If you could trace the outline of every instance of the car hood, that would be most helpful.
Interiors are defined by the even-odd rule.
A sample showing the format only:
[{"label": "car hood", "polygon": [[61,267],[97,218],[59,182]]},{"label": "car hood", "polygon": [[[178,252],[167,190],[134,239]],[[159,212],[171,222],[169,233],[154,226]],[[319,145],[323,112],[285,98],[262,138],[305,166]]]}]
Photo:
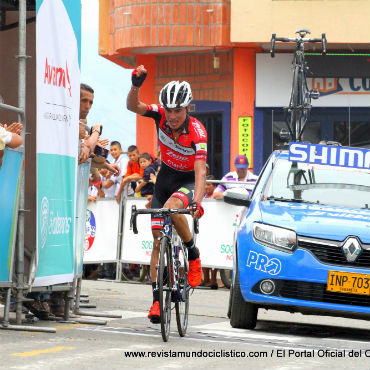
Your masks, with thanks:
[{"label": "car hood", "polygon": [[305,204],[274,201],[263,201],[259,203],[259,209],[261,213],[261,219],[263,223],[289,228],[295,230],[298,235],[307,236],[342,241],[349,235],[353,235],[359,237],[362,242],[367,244],[370,243],[370,210],[366,209],[354,209],[339,207],[314,204]]}]

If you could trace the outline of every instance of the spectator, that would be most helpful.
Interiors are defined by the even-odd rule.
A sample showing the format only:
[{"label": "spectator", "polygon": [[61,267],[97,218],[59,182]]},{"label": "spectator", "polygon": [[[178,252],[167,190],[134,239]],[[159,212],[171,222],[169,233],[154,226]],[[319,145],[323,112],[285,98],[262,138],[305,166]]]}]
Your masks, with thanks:
[{"label": "spectator", "polygon": [[[216,278],[217,276],[217,269],[213,269],[204,267],[203,269],[202,267],[203,275],[203,282],[200,284],[203,286],[208,287],[212,289],[218,289],[218,286]],[[207,182],[207,180],[215,180],[215,177],[212,175],[207,175],[206,180],[205,193],[204,198],[209,198],[207,199],[213,198],[213,193],[216,187],[215,183]]]},{"label": "spectator", "polygon": [[[249,191],[251,191],[255,184],[258,177],[254,175],[251,171],[248,171],[248,160],[246,156],[242,155],[238,155],[235,159],[235,165],[236,171],[230,172],[225,175],[221,180],[227,182],[235,182],[235,184],[226,183],[224,184],[219,184],[215,190],[213,195],[214,199],[223,199],[223,193],[228,189],[237,187],[241,187],[245,188]],[[237,182],[248,182],[248,184],[238,185]]]},{"label": "spectator", "polygon": [[206,176],[206,180],[205,193],[204,198],[213,198],[213,194],[216,188],[216,186],[215,184],[211,182],[207,182],[207,180],[215,180],[215,177],[212,175],[208,175]]},{"label": "spectator", "polygon": [[207,163],[206,165],[206,176],[209,176],[211,174],[210,167]]},{"label": "spectator", "polygon": [[23,141],[21,136],[20,136],[23,126],[21,123],[13,122],[9,127],[0,123],[0,169],[1,167],[4,154],[4,150],[7,145],[10,148],[15,148],[21,145]]},{"label": "spectator", "polygon": [[103,168],[99,170],[101,176],[102,190],[104,192],[106,200],[107,199],[114,199],[115,197],[117,181],[117,177],[114,175],[108,170],[104,168]]},{"label": "spectator", "polygon": [[156,175],[159,171],[161,166],[162,159],[161,154],[161,150],[159,145],[158,144],[157,151],[157,155],[155,160],[154,161],[154,162],[156,166]]},{"label": "spectator", "polygon": [[116,196],[118,192],[122,179],[126,172],[127,164],[128,166],[128,161],[127,156],[123,154],[122,149],[120,142],[116,141],[112,141],[110,147],[110,153],[113,158],[114,162],[113,163],[119,166],[121,172],[120,175],[112,179],[116,182],[114,186],[115,193],[113,194]]},{"label": "spectator", "polygon": [[154,189],[154,184],[150,182],[151,180],[151,175],[155,176],[156,172],[156,165],[153,161],[152,157],[147,153],[145,152],[140,155],[139,160],[140,168],[144,169],[143,176],[143,181],[141,181],[139,185],[138,184],[135,190],[136,193],[141,193],[141,196],[149,197],[153,195]]},{"label": "spectator", "polygon": [[79,155],[79,163],[85,163],[93,152],[101,133],[101,125],[94,125],[90,136],[87,136],[89,129],[87,125],[87,116],[93,104],[94,98],[94,91],[89,85],[81,83],[80,88],[80,112],[79,116],[80,120],[79,129],[79,137],[82,142],[81,143]]},{"label": "spectator", "polygon": [[94,182],[90,175],[89,181],[88,194],[88,201],[95,201],[99,199],[97,198],[103,198],[106,196],[105,195],[101,188],[102,186],[102,184],[100,178],[98,182]]},{"label": "spectator", "polygon": [[124,188],[126,184],[130,183],[134,183],[131,194],[133,193],[136,187],[136,181],[142,178],[144,170],[140,168],[139,161],[139,149],[134,145],[130,145],[127,151],[127,154],[129,158],[129,161],[127,165],[127,170],[125,176],[124,176],[119,189],[117,193],[116,199],[119,204],[121,200],[121,195]]},{"label": "spectator", "polygon": [[108,143],[107,140],[99,140],[102,130],[102,125],[98,124],[94,125],[90,131],[87,125],[87,116],[93,104],[94,98],[94,90],[89,85],[81,83],[80,88],[80,118],[79,135],[80,141],[79,160],[79,164],[85,163],[90,157],[93,157],[91,168],[107,168],[115,174],[118,175],[120,171],[117,165],[106,162],[105,158],[93,155],[96,145],[103,147]]}]

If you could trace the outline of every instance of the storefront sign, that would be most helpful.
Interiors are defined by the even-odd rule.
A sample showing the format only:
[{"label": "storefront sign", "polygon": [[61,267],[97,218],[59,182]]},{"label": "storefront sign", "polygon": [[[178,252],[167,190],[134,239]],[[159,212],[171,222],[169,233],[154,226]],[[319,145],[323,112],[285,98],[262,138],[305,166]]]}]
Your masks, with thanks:
[{"label": "storefront sign", "polygon": [[[293,54],[276,54],[275,58],[271,58],[269,53],[256,54],[256,107],[286,107],[289,103],[291,92],[293,74],[292,65]],[[311,101],[313,107],[368,107],[370,104],[370,78],[311,78],[307,77],[308,89],[317,89],[320,93],[320,98],[316,100]],[[348,69],[352,68],[349,64]]]},{"label": "storefront sign", "polygon": [[238,154],[240,154],[245,155],[248,159],[250,162],[252,158],[252,142],[251,117],[239,117],[239,150]]}]

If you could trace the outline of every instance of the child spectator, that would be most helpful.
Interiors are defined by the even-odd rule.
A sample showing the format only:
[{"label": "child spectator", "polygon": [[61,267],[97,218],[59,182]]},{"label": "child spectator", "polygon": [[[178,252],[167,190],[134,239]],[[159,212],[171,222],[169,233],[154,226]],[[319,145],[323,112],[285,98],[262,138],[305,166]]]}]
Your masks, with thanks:
[{"label": "child spectator", "polygon": [[116,141],[112,141],[110,147],[110,153],[113,158],[114,162],[113,163],[118,165],[120,168],[121,172],[119,176],[115,178],[116,182],[117,183],[113,186],[115,191],[115,196],[117,195],[122,179],[126,172],[128,161],[127,157],[123,154],[122,148],[120,142]]},{"label": "child spectator", "polygon": [[100,179],[98,182],[94,182],[90,175],[89,181],[88,194],[88,201],[96,201],[99,197],[104,199],[105,195],[101,188],[102,184]]},{"label": "child spectator", "polygon": [[[124,188],[126,184],[130,183],[134,183],[131,194],[132,194],[136,187],[136,181],[142,178],[144,170],[140,168],[139,161],[139,149],[134,145],[130,145],[127,151],[127,154],[129,158],[129,161],[127,165],[127,170],[125,175],[122,181],[118,191],[116,197],[117,202],[120,203],[121,199],[121,195]],[[129,193],[130,195],[130,190]]]},{"label": "child spectator", "polygon": [[103,168],[99,170],[101,177],[102,190],[105,194],[105,198],[110,199],[116,198],[115,197],[116,189],[117,181],[118,181],[116,176],[112,174],[113,173],[108,170],[104,168]]},{"label": "child spectator", "polygon": [[143,196],[148,197],[152,195],[153,195],[154,189],[154,184],[148,181],[152,180],[151,179],[151,175],[155,176],[156,172],[156,165],[153,161],[152,157],[147,153],[145,152],[140,155],[139,159],[139,163],[141,168],[144,169],[143,177],[143,181],[136,187],[135,192],[138,193],[140,192],[142,197]]},{"label": "child spectator", "polygon": [[154,162],[156,166],[156,175],[159,171],[161,166],[162,157],[161,159],[161,150],[159,145],[158,144],[157,151],[157,155],[155,160],[154,161]]}]

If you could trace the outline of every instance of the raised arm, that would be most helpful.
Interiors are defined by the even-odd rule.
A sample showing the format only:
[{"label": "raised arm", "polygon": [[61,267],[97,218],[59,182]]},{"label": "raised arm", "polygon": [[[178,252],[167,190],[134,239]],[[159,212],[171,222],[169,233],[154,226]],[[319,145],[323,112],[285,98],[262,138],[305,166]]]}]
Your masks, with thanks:
[{"label": "raised arm", "polygon": [[127,109],[137,114],[141,115],[145,114],[147,108],[145,103],[139,101],[139,90],[147,75],[147,71],[143,65],[139,65],[132,73],[132,86],[128,94],[126,102]]}]

